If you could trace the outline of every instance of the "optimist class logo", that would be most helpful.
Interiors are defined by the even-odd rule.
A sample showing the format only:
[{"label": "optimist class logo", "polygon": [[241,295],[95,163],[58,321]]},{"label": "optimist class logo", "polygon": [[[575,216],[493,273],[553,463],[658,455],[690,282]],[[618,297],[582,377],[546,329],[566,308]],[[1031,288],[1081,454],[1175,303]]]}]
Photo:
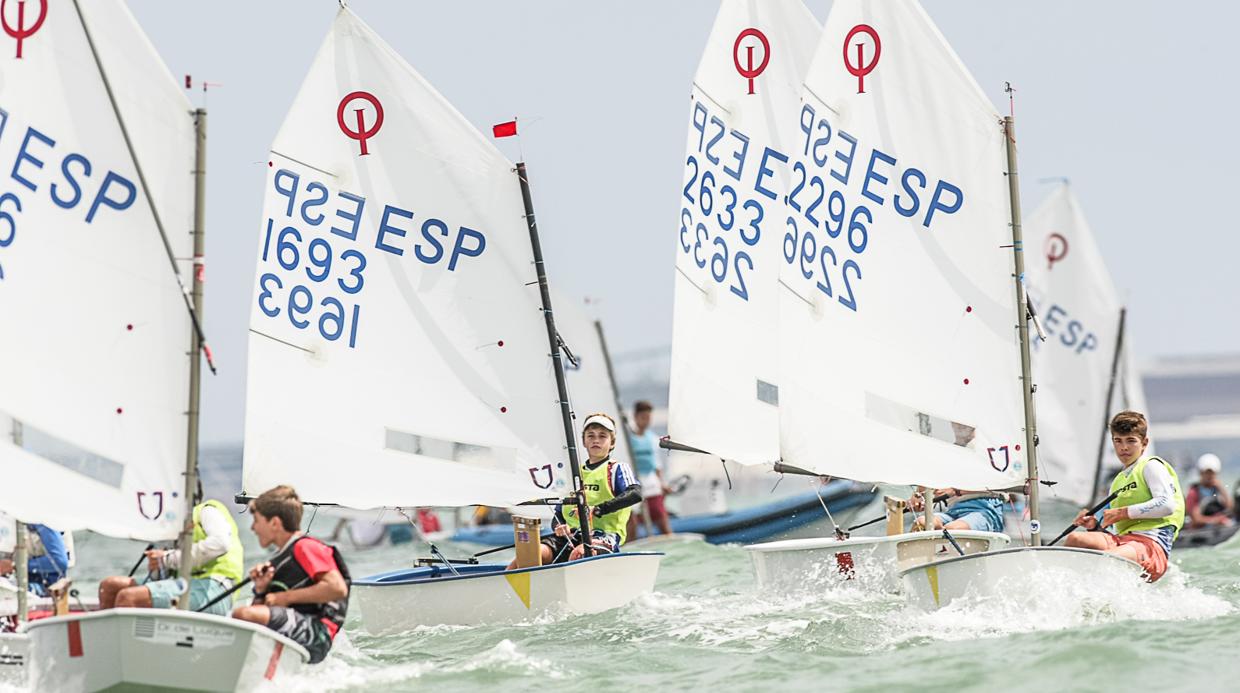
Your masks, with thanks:
[{"label": "optimist class logo", "polygon": [[[360,156],[369,155],[367,140],[375,136],[382,126],[384,118],[384,111],[378,98],[368,92],[362,91],[354,91],[345,96],[338,105],[337,114],[338,125],[343,133],[351,139],[357,140],[360,145]],[[365,123],[366,115],[366,108],[354,108],[356,130],[351,130],[346,120],[346,110],[349,106],[358,101],[363,101],[371,105],[375,112],[375,121],[371,127],[367,128]]]},{"label": "optimist class logo", "polygon": [[[878,34],[870,25],[860,24],[853,27],[846,36],[843,47],[843,58],[845,66],[849,73],[858,78],[858,93],[865,93],[864,84],[864,77],[873,71],[877,65],[881,54],[881,41]],[[865,63],[865,55],[866,43],[860,40],[854,44],[853,40],[859,34],[865,34],[871,38],[873,45],[873,52],[869,63]],[[850,49],[854,45],[857,59],[855,66],[850,60]]]},{"label": "optimist class logo", "polygon": [[47,0],[36,0],[39,4],[39,14],[33,25],[26,27],[25,22],[26,16],[25,12],[27,0],[18,0],[17,22],[16,26],[10,26],[6,9],[8,0],[0,0],[0,21],[6,34],[16,39],[16,58],[22,59],[22,42],[37,32],[45,21],[47,13]]},{"label": "optimist class logo", "polygon": [[1068,253],[1069,244],[1066,237],[1058,233],[1051,233],[1047,238],[1045,245],[1045,250],[1048,263],[1048,271],[1052,269],[1054,264],[1064,259]]},{"label": "optimist class logo", "polygon": [[[759,29],[750,27],[740,32],[735,40],[733,50],[733,59],[736,70],[744,78],[748,80],[748,94],[754,94],[754,79],[761,75],[768,65],[770,58],[770,44],[766,36]],[[762,46],[762,55],[761,62],[755,67],[754,62],[754,54],[755,44],[751,42],[744,46],[746,58],[746,62],[742,66],[741,59],[742,42],[749,37],[756,38],[758,43]]]}]

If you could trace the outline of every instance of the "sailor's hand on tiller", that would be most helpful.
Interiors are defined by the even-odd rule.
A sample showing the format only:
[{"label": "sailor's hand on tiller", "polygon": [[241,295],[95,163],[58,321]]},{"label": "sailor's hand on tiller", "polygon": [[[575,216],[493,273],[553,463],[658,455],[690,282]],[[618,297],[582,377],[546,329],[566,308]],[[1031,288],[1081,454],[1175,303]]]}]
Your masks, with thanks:
[{"label": "sailor's hand on tiller", "polygon": [[161,564],[165,551],[161,549],[152,549],[145,552],[145,554],[148,559],[148,573],[157,574],[161,571]]},{"label": "sailor's hand on tiller", "polygon": [[1103,511],[1102,522],[1102,527],[1107,527],[1113,525],[1122,520],[1129,519],[1127,508],[1110,508]]},{"label": "sailor's hand on tiller", "polygon": [[1097,524],[1096,518],[1087,512],[1089,511],[1083,508],[1078,514],[1073,523],[1074,525],[1082,527],[1088,530],[1091,530],[1095,528]]},{"label": "sailor's hand on tiller", "polygon": [[273,577],[274,573],[274,566],[269,562],[264,562],[254,567],[250,572],[250,577],[256,592],[265,592]]},{"label": "sailor's hand on tiller", "polygon": [[918,493],[913,493],[906,502],[909,508],[914,512],[921,512],[924,508],[924,502],[922,496]]}]

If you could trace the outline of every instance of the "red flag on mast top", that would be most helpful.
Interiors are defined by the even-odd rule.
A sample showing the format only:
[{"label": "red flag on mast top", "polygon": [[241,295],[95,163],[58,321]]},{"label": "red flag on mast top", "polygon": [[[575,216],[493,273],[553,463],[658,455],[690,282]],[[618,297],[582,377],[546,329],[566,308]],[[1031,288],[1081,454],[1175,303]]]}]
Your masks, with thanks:
[{"label": "red flag on mast top", "polygon": [[494,125],[493,128],[493,136],[496,138],[508,137],[517,135],[517,121],[515,118],[514,120]]}]

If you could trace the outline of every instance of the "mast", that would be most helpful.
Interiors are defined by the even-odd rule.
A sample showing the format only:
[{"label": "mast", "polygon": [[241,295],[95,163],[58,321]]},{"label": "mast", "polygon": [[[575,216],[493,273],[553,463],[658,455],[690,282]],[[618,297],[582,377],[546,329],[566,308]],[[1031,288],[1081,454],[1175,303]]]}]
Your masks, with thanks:
[{"label": "mast", "polygon": [[1090,491],[1091,497],[1097,493],[1102,474],[1103,462],[1109,430],[1111,411],[1117,376],[1118,368],[1123,347],[1126,317],[1126,307],[1120,309],[1119,325],[1110,376],[1104,412],[1104,434],[1099,442],[1094,478]]},{"label": "mast", "polygon": [[[27,620],[29,579],[28,570],[28,531],[24,522],[17,520],[15,524],[15,538],[14,567],[16,578],[17,604],[17,612],[18,624],[23,623]],[[14,418],[12,422],[12,438],[14,445],[20,448],[23,444],[23,437],[22,424]]]},{"label": "mast", "polygon": [[535,219],[525,162],[518,162],[515,167],[521,191],[541,297],[542,309],[545,319],[563,424],[584,550],[583,557],[591,557],[593,552],[590,540],[590,510],[586,504],[570,407],[559,339],[555,325],[548,282]]},{"label": "mast", "polygon": [[630,453],[633,447],[633,442],[628,419],[620,398],[612,363],[610,356],[601,321],[595,319],[594,324],[598,337],[614,399],[614,403],[616,407],[620,421],[624,429],[624,434],[629,445]]},{"label": "mast", "polygon": [[[185,581],[185,590],[178,602],[178,609],[189,609],[189,581],[193,571],[192,548],[194,526],[193,509],[198,501],[198,453],[202,339],[200,329],[191,329],[190,384],[187,414],[188,426],[184,498],[186,502],[186,512],[177,544],[181,551],[179,574]],[[207,112],[203,107],[194,112],[196,149],[194,175],[195,197],[193,242],[192,312],[201,317],[203,308],[205,205]]]},{"label": "mast", "polygon": [[1020,200],[1015,139],[1014,116],[1004,116],[1003,123],[1007,162],[1007,172],[1010,202],[1011,225],[1015,266],[1016,315],[1021,355],[1023,402],[1025,426],[1025,446],[1027,457],[1027,490],[1030,515],[1030,546],[1041,546],[1038,482],[1036,422],[1033,395],[1036,388],[1032,381],[1028,319],[1029,314],[1023,282],[1024,274],[1024,263]]}]

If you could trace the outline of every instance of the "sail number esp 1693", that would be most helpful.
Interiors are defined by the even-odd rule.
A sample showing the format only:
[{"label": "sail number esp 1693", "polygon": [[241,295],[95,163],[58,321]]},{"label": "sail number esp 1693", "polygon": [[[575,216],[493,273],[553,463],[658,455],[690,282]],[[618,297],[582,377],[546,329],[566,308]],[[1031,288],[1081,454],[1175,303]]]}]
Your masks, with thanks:
[{"label": "sail number esp 1693", "polygon": [[443,266],[449,273],[486,250],[485,234],[463,226],[454,227],[433,216],[419,215],[391,204],[384,205],[378,227],[370,234],[363,233],[367,198],[342,190],[335,191],[306,173],[279,167],[270,178],[274,197],[269,197],[260,250],[261,273],[258,280],[257,306],[269,319],[286,319],[296,329],[314,331],[327,341],[343,340],[351,349],[357,346],[361,320],[361,300],[366,284],[368,257],[381,252],[403,257],[409,251],[410,259],[428,266]]}]

